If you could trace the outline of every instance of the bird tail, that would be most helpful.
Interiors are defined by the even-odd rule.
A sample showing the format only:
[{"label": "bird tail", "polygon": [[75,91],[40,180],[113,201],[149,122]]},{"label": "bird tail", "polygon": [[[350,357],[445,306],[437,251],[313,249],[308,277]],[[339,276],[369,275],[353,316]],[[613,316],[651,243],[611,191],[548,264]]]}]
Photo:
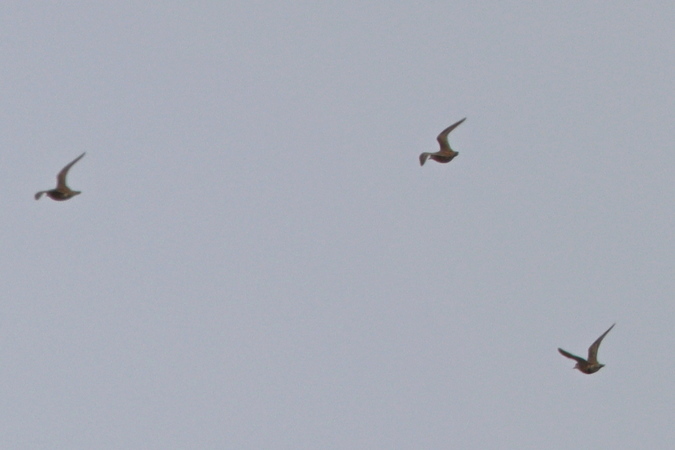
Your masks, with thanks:
[{"label": "bird tail", "polygon": [[422,166],[423,166],[428,158],[430,154],[428,153],[421,153],[419,157],[421,167]]},{"label": "bird tail", "polygon": [[35,194],[35,200],[39,200],[41,197],[46,191],[40,191]]}]

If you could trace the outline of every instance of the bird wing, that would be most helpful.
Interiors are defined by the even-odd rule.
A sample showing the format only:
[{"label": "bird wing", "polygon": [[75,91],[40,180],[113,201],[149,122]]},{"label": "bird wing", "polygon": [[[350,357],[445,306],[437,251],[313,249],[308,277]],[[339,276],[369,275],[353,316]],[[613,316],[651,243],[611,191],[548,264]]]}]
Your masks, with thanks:
[{"label": "bird wing", "polygon": [[463,122],[467,119],[464,118],[450,126],[444,130],[438,135],[437,140],[439,144],[441,149],[446,151],[451,150],[450,146],[448,142],[448,134]]},{"label": "bird wing", "polygon": [[614,323],[610,328],[606,331],[589,347],[588,352],[588,362],[591,364],[597,364],[597,355],[599,347],[601,343],[604,338],[615,325]]},{"label": "bird wing", "polygon": [[86,152],[78,157],[67,165],[58,173],[57,178],[57,189],[67,188],[66,181],[66,177],[69,170],[72,166],[76,163],[84,156]]},{"label": "bird wing", "polygon": [[586,362],[587,361],[580,357],[570,353],[560,348],[558,348],[559,353],[568,358],[573,359],[580,363],[585,364]]}]

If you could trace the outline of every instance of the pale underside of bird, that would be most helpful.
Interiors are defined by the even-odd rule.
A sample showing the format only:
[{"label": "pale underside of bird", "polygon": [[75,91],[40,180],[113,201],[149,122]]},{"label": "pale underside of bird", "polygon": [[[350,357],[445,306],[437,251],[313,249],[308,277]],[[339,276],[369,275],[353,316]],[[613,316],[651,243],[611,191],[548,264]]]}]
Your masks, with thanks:
[{"label": "pale underside of bird", "polygon": [[615,323],[601,335],[588,349],[588,359],[586,360],[580,357],[570,353],[560,348],[557,349],[562,355],[570,359],[574,359],[577,363],[574,368],[585,374],[592,374],[600,370],[605,365],[598,362],[597,355],[600,344],[604,338],[615,325]]},{"label": "pale underside of bird", "polygon": [[66,179],[69,169],[85,155],[86,151],[67,165],[57,174],[57,185],[55,189],[37,192],[34,199],[39,200],[44,193],[50,198],[57,201],[67,200],[81,193],[82,192],[72,190],[67,186]]},{"label": "pale underside of bird", "polygon": [[421,153],[419,157],[421,166],[423,166],[428,158],[430,158],[440,163],[448,163],[460,153],[458,153],[451,149],[448,140],[448,134],[467,119],[464,118],[450,126],[444,130],[438,135],[437,140],[440,146],[440,150],[438,152],[432,153],[427,152]]}]

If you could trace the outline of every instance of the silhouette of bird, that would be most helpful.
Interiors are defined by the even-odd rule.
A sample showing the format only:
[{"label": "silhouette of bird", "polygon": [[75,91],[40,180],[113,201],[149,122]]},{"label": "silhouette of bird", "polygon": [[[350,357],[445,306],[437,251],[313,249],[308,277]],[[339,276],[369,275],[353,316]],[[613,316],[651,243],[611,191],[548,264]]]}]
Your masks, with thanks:
[{"label": "silhouette of bird", "polygon": [[43,194],[45,194],[52,199],[58,201],[67,200],[81,193],[82,192],[72,190],[67,186],[66,181],[67,174],[70,168],[84,156],[86,152],[85,152],[67,165],[57,174],[57,185],[55,189],[37,192],[34,199],[39,200]]},{"label": "silhouette of bird", "polygon": [[448,134],[467,119],[464,118],[450,126],[444,130],[438,135],[437,140],[440,146],[440,151],[433,153],[423,152],[419,157],[421,166],[423,166],[428,158],[430,158],[440,163],[448,163],[459,154],[459,153],[452,150],[448,142]]},{"label": "silhouette of bird", "polygon": [[592,374],[600,370],[605,365],[598,362],[597,355],[599,347],[603,339],[615,325],[614,324],[601,335],[588,349],[588,361],[578,356],[572,354],[560,348],[557,350],[565,357],[578,361],[574,368],[585,374]]}]

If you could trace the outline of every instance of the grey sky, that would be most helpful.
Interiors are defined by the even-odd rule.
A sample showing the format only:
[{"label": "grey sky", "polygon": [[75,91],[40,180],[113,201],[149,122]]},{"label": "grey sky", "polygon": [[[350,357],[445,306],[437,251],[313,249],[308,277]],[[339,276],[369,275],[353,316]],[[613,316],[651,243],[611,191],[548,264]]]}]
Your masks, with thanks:
[{"label": "grey sky", "polygon": [[[4,225],[2,237],[0,330],[1,448],[448,449],[671,448],[675,439],[674,280],[675,5],[665,1],[599,3],[577,2],[485,2],[459,6],[458,2],[216,2],[36,2],[7,3],[0,13],[0,74]],[[606,367],[592,376],[581,375],[556,347],[580,354],[615,321],[598,354]],[[58,170],[84,151],[88,154],[69,172],[69,186],[84,193],[69,201],[33,200],[34,192],[53,187]],[[436,134],[466,115],[449,140],[460,155],[447,165],[417,162],[421,151],[437,151]]]}]

